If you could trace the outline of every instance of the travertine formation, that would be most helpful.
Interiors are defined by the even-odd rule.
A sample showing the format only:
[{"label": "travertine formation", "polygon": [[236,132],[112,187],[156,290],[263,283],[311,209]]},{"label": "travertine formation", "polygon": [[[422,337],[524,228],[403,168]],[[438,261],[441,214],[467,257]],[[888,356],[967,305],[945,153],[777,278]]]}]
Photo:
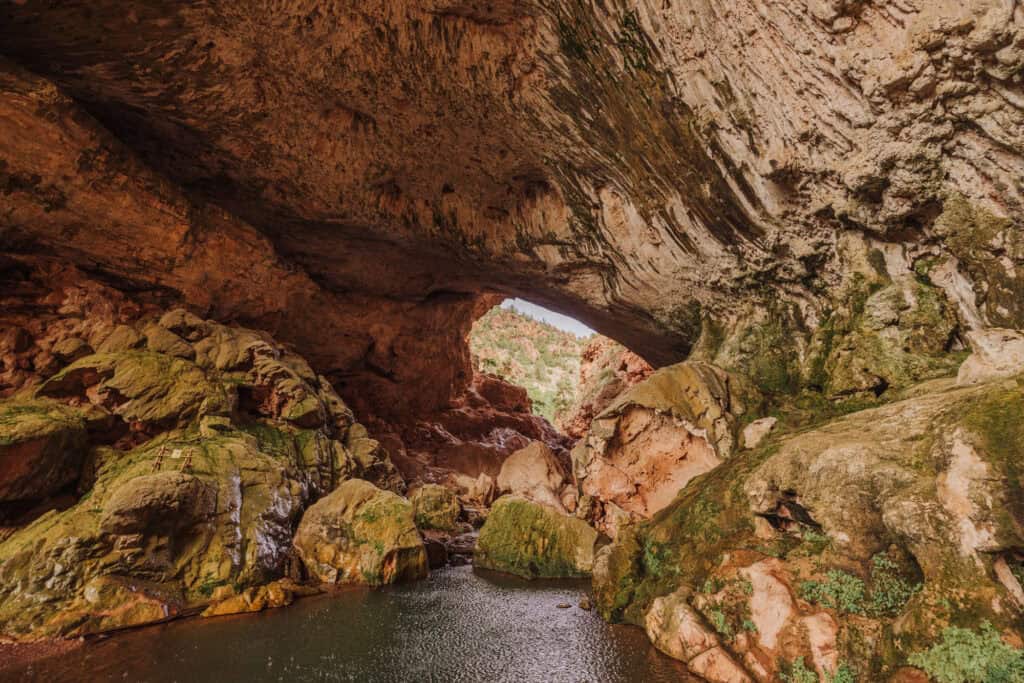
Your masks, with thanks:
[{"label": "travertine formation", "polygon": [[[654,643],[709,680],[882,679],[925,657],[951,624],[1021,644],[1019,433],[1024,249],[1024,6],[1014,0],[549,0],[264,0],[200,3],[25,0],[7,5],[0,21],[0,397],[0,622],[15,635],[82,634],[165,618],[211,603],[228,612],[290,600],[282,575],[302,573],[287,550],[303,510],[353,476],[400,491],[401,477],[458,486],[464,503],[488,504],[507,456],[539,440],[561,459],[572,444],[531,411],[525,393],[473,372],[465,339],[472,322],[503,296],[521,296],[576,316],[663,370],[583,418],[570,481],[561,482],[555,507],[506,496],[491,514],[483,562],[530,576],[594,572],[601,611],[646,627]],[[338,515],[319,526],[339,529],[324,567],[351,568]],[[616,538],[593,558],[599,534],[589,521]]]},{"label": "travertine formation", "polygon": [[[293,343],[346,392],[387,413],[440,407],[470,380],[463,336],[481,289],[521,294],[572,313],[658,364],[681,360],[714,319],[738,336],[798,335],[783,361],[802,365],[811,350],[808,333],[828,323],[854,268],[844,240],[862,241],[873,266],[926,274],[947,298],[961,329],[1022,324],[1018,278],[1022,116],[1020,79],[1022,8],[1004,0],[907,0],[898,4],[809,0],[782,2],[619,3],[438,0],[353,3],[156,3],[127,8],[121,3],[25,3],[9,8],[0,36],[4,51],[2,125],[3,231],[10,249],[53,254],[186,302],[210,316],[243,320]],[[801,366],[799,380],[813,384],[813,372]]]}]

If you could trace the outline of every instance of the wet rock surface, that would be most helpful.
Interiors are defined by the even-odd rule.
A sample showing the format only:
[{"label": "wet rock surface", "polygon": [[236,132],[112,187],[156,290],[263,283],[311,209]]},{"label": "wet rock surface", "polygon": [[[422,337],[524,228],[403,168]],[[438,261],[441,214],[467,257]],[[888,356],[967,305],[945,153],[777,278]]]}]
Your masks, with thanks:
[{"label": "wet rock surface", "polygon": [[304,514],[295,534],[294,545],[305,566],[315,579],[326,584],[356,583],[378,585],[426,577],[428,570],[428,556],[414,522],[413,504],[396,494],[378,489],[365,480],[351,479],[311,506]]},{"label": "wet rock surface", "polygon": [[[219,613],[257,609],[260,605],[285,604],[294,590],[270,596],[263,587],[289,574],[301,577],[291,550],[292,537],[306,507],[347,479],[358,476],[404,491],[404,484],[378,443],[369,438],[331,386],[302,360],[263,334],[201,320],[181,310],[115,327],[87,318],[100,352],[63,354],[48,379],[0,403],[3,422],[4,504],[11,518],[0,543],[0,617],[5,635],[26,638],[93,634],[169,619],[224,600],[224,588],[239,592],[234,603],[214,609]],[[191,350],[188,354],[175,344],[142,349],[139,328],[151,339],[170,334]],[[71,500],[58,504],[57,493]]]}]

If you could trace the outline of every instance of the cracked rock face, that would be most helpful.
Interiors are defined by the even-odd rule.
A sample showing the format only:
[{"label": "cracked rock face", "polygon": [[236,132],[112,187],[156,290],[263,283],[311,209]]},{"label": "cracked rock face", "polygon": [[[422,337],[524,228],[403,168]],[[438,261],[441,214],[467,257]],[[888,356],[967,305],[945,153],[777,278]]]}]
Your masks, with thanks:
[{"label": "cracked rock face", "polygon": [[442,406],[469,383],[468,363],[460,334],[476,312],[473,293],[483,290],[522,295],[576,315],[659,365],[681,360],[714,320],[732,326],[771,301],[788,334],[806,337],[834,307],[852,264],[837,245],[850,233],[887,248],[886,258],[931,271],[965,327],[1022,325],[1020,286],[1021,114],[1022,7],[1002,0],[877,3],[825,1],[588,4],[575,2],[409,0],[401,2],[146,3],[21,3],[7,9],[0,35],[3,47],[0,164],[4,202],[0,228],[18,251],[50,253],[184,301],[212,317],[244,320],[294,343],[345,392],[367,396],[375,411],[428,411]]},{"label": "cracked rock face", "polygon": [[735,454],[701,479],[681,490],[671,503],[647,522],[620,530],[616,542],[597,553],[594,573],[596,604],[605,616],[645,626],[653,643],[707,680],[717,680],[719,666],[735,672],[720,680],[774,681],[801,667],[827,678],[847,667],[866,680],[886,680],[915,653],[935,645],[949,625],[975,630],[988,619],[1009,643],[1020,643],[1020,616],[1024,609],[1020,579],[1021,520],[1018,467],[1022,386],[1020,377],[961,388],[950,377],[919,385],[906,399],[769,437],[765,443]]}]

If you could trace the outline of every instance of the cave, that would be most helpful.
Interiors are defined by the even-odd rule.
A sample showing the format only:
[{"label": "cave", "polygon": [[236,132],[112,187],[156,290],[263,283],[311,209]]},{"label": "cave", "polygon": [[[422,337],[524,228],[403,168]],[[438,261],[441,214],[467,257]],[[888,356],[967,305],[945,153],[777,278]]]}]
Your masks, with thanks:
[{"label": "cave", "polygon": [[[295,637],[288,613],[315,612],[353,636],[377,622],[427,633],[417,606],[455,580],[479,606],[439,610],[467,643],[480,628],[501,633],[521,680],[689,677],[710,681],[969,681],[1007,671],[1024,681],[1021,450],[1024,445],[1024,217],[1024,5],[1004,0],[874,2],[857,0],[649,2],[638,0],[402,0],[138,2],[20,0],[0,12],[0,677],[42,667],[55,681],[95,664],[97,678],[157,675],[143,669],[104,670],[106,634],[153,625],[200,644],[206,622],[251,648],[261,628],[280,653]],[[494,319],[512,299],[567,316],[598,335],[583,348],[572,407],[554,382],[534,391],[512,384],[511,359],[474,350],[474,327]],[[418,676],[401,652],[335,654],[324,630],[315,656],[358,661],[367,680]],[[544,644],[591,634],[624,668],[588,649],[578,672],[540,671]],[[469,651],[433,664],[439,677],[498,675]],[[504,618],[503,595],[532,626],[516,631]],[[258,676],[312,677],[314,669],[286,671],[279,660]],[[232,666],[209,652],[210,676]],[[124,634],[142,648],[157,631]],[[340,587],[373,587],[350,599]]]}]

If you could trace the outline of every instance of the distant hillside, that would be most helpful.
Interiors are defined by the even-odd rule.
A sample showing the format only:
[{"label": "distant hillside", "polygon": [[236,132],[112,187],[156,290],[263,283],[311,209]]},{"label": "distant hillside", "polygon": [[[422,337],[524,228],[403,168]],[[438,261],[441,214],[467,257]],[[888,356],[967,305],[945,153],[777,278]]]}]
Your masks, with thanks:
[{"label": "distant hillside", "polygon": [[497,375],[510,382],[525,388],[534,405],[534,412],[553,422],[556,413],[573,404],[579,380],[580,358],[590,338],[581,338],[526,315],[513,308],[494,308],[476,322],[470,334],[469,342],[475,368],[479,371]]}]

